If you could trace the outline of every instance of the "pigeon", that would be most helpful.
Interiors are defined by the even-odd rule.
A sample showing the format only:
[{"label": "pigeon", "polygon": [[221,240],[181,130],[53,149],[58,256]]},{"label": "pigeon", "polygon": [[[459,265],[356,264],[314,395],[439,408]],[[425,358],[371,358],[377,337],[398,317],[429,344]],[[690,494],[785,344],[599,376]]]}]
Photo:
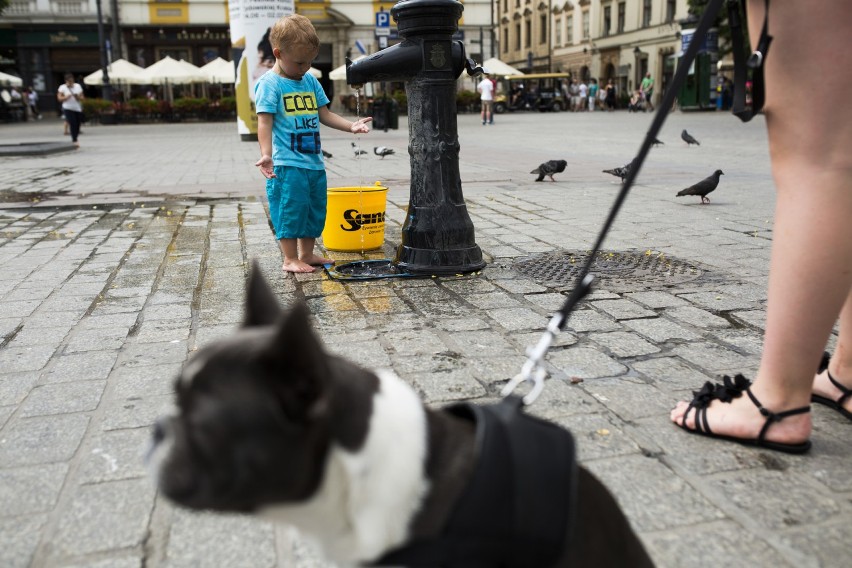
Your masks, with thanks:
[{"label": "pigeon", "polygon": [[563,172],[567,165],[567,160],[551,160],[541,164],[529,173],[538,174],[538,178],[534,181],[538,182],[543,181],[544,177],[549,176],[552,182],[556,180],[553,177],[554,174]]},{"label": "pigeon", "polygon": [[329,152],[328,152],[323,149],[321,151],[323,156],[326,158],[331,158],[334,156]]},{"label": "pigeon", "polygon": [[693,144],[698,145],[700,145],[700,143],[684,129],[681,134],[681,137],[688,145],[689,146]]},{"label": "pigeon", "polygon": [[623,166],[607,170],[603,170],[603,173],[607,173],[620,178],[623,182],[630,172],[633,166],[635,159],[628,163]]},{"label": "pigeon", "polygon": [[353,147],[354,151],[356,157],[362,155],[366,155],[367,151],[361,149],[354,143],[356,142],[351,142],[351,146]]},{"label": "pigeon", "polygon": [[702,205],[711,201],[705,196],[715,190],[719,183],[720,176],[725,174],[720,170],[716,170],[712,175],[697,183],[687,188],[680,191],[675,195],[678,197],[682,196],[695,195],[700,196]]},{"label": "pigeon", "polygon": [[386,147],[383,146],[379,147],[374,147],[374,153],[379,156],[383,159],[385,156],[390,155],[395,153],[393,149]]}]

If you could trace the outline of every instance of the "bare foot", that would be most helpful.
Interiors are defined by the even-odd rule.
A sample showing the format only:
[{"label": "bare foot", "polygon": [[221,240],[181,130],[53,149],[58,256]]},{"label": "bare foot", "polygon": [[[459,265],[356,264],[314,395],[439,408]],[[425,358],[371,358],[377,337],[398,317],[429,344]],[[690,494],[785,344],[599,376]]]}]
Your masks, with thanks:
[{"label": "bare foot", "polygon": [[[842,395],[842,391],[832,384],[828,377],[828,370],[816,375],[813,384],[813,393],[820,396],[828,399],[832,401],[836,401],[840,399]],[[846,381],[840,379],[836,373],[832,371],[832,377],[839,383],[843,385],[847,388],[850,388]],[[847,411],[852,412],[852,397],[848,397],[843,406]]]},{"label": "bare foot", "polygon": [[282,266],[282,270],[285,272],[302,273],[307,273],[314,272],[315,268],[312,266],[301,261],[302,260],[285,260]]},{"label": "bare foot", "polygon": [[[707,409],[706,416],[712,434],[747,440],[757,439],[768,418],[763,416],[747,394],[743,393],[739,398],[733,399],[729,404],[718,400],[713,400]],[[809,438],[811,430],[811,413],[805,413],[785,417],[781,421],[773,423],[768,429],[765,437],[767,441],[789,444],[796,444],[804,442]],[[684,428],[683,417],[689,405],[688,402],[680,401],[670,414],[671,421]],[[689,430],[695,430],[696,408],[689,410],[684,427]],[[752,387],[756,397],[761,401],[761,395]],[[768,408],[773,412],[779,412],[786,409]]]},{"label": "bare foot", "polygon": [[304,257],[300,257],[300,261],[313,266],[320,266],[328,264],[334,264],[335,261],[315,254],[312,254]]}]

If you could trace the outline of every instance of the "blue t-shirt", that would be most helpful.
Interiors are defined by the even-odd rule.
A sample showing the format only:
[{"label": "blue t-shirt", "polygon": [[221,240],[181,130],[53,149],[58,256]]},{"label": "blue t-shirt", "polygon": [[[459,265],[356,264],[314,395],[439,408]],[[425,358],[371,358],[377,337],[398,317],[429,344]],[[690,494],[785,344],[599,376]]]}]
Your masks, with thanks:
[{"label": "blue t-shirt", "polygon": [[309,74],[305,74],[300,82],[283,77],[271,70],[259,78],[255,86],[256,113],[270,113],[274,117],[272,130],[273,146],[273,166],[291,166],[322,171],[324,167],[320,138],[319,108],[329,104],[329,100],[316,78]]}]

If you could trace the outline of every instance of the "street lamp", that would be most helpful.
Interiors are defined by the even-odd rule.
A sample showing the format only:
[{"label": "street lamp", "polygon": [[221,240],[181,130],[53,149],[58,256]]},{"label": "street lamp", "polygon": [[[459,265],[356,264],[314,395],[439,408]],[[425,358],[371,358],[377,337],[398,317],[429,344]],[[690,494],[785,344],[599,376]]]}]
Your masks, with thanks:
[{"label": "street lamp", "polygon": [[112,89],[109,80],[107,55],[106,50],[102,12],[101,0],[96,0],[97,15],[101,65],[102,69],[102,79],[103,83],[102,94],[103,98],[108,101],[112,101]]}]

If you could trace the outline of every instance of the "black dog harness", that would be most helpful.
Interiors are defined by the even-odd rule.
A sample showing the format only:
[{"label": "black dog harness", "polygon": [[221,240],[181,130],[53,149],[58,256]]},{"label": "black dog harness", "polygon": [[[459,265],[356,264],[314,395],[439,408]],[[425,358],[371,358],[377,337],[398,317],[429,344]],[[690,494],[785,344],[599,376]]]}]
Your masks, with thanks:
[{"label": "black dog harness", "polygon": [[565,541],[573,531],[573,512],[576,502],[577,469],[573,437],[566,429],[523,413],[521,398],[511,396],[494,405],[459,404],[446,408],[446,412],[475,423],[476,465],[467,488],[458,501],[442,534],[431,540],[415,542],[387,554],[375,562],[374,566],[392,566],[466,568],[545,568],[554,564],[571,543]]}]

